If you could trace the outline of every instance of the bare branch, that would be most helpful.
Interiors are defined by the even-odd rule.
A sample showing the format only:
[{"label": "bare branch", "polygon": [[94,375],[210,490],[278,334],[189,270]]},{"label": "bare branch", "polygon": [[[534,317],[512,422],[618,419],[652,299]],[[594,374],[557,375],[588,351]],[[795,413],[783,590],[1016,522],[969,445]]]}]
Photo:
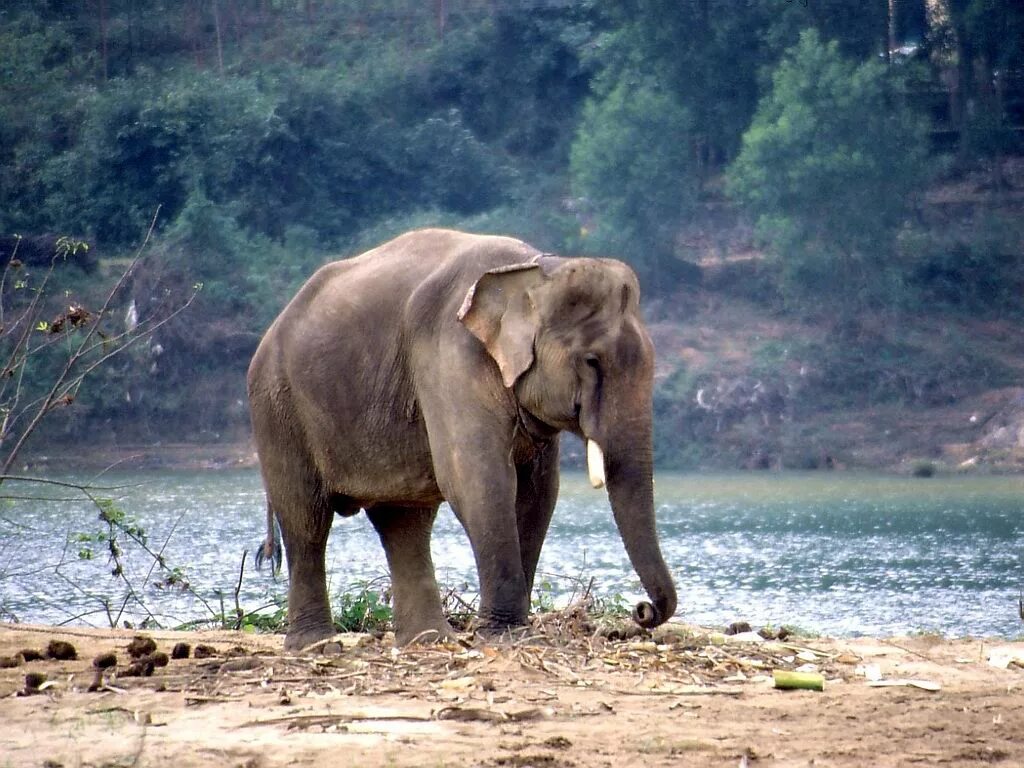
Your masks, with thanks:
[{"label": "bare branch", "polygon": [[[61,491],[35,496],[17,487],[17,495],[4,494],[0,498],[71,503],[81,498],[94,506],[105,529],[68,537],[58,563],[45,567],[81,601],[99,607],[93,611],[51,606],[69,615],[68,621],[83,621],[102,615],[110,626],[117,626],[129,609],[142,613],[148,622],[158,623],[165,618],[154,613],[146,604],[146,591],[157,572],[164,574],[157,585],[177,586],[200,602],[213,618],[218,615],[212,606],[188,584],[180,570],[168,565],[164,553],[182,519],[176,521],[158,549],[150,547],[144,530],[108,497],[130,486],[96,483],[114,464],[83,483],[15,474],[10,471],[30,436],[51,412],[74,401],[87,377],[175,319],[195,302],[199,286],[183,299],[167,302],[124,330],[108,333],[105,322],[114,314],[116,303],[135,271],[152,239],[160,211],[158,207],[141,244],[114,284],[106,292],[101,305],[94,313],[76,303],[66,304],[54,320],[42,317],[48,305],[47,293],[55,283],[57,265],[76,244],[62,241],[38,283],[30,285],[28,274],[12,285],[17,264],[12,256],[0,273],[0,338],[6,363],[0,370],[0,448],[9,437],[10,446],[0,458],[0,483],[35,484]],[[119,585],[116,596],[96,592],[70,575],[73,541],[79,542],[78,555],[91,559],[93,545],[101,544],[107,549],[110,572]],[[38,355],[56,371],[44,384],[25,374]],[[127,552],[142,551],[150,561],[143,580],[128,571],[134,568]],[[26,291],[13,308],[6,304],[15,289]],[[26,527],[0,516],[0,523],[20,528]],[[235,596],[238,609],[239,583]]]},{"label": "bare branch", "polygon": [[[100,486],[89,484],[77,483],[33,476],[4,474],[0,476],[0,484],[6,481],[13,481],[46,485],[67,488],[79,491],[87,495],[91,492],[123,490],[134,486],[128,485]],[[6,494],[2,498],[9,498]]]},{"label": "bare branch", "polygon": [[[77,392],[83,379],[98,367],[115,355],[151,333],[170,317],[137,332],[113,350],[86,366],[84,371],[73,376],[76,367],[96,346],[93,342],[101,323],[110,313],[113,302],[141,259],[152,237],[160,211],[158,206],[145,237],[130,263],[107,294],[105,300],[74,349],[69,354],[68,358],[47,392],[31,404],[31,415],[27,424],[21,431],[14,445],[7,453],[0,468],[0,476],[7,474],[28,439],[48,413],[72,391]],[[32,330],[32,322],[27,322],[8,364],[0,373],[10,370],[22,348],[28,344],[28,335]],[[30,306],[30,312],[34,313],[54,269],[58,255],[54,256],[42,286],[38,288]],[[21,377],[15,392],[14,403],[19,398],[21,389]],[[186,307],[182,307],[172,313],[173,317]],[[5,424],[10,430],[10,420],[5,418]],[[8,418],[15,408],[8,408]],[[194,297],[194,293],[185,306],[189,305]],[[14,414],[14,421],[19,418],[21,414]],[[5,433],[0,433],[1,440]]]}]

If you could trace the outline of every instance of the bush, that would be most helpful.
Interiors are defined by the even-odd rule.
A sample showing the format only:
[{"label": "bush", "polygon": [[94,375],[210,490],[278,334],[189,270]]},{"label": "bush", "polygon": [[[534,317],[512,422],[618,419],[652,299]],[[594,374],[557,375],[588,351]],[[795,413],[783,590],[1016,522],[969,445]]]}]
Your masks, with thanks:
[{"label": "bush", "polygon": [[937,465],[933,462],[925,460],[920,460],[913,463],[911,470],[911,475],[916,478],[931,478],[935,476],[938,470]]},{"label": "bush", "polygon": [[161,224],[175,219],[185,205],[193,189],[199,188],[215,202],[224,202],[236,195],[236,170],[251,163],[253,149],[264,128],[270,106],[253,81],[237,78],[222,79],[207,73],[168,74],[141,73],[131,80],[113,81],[101,90],[79,90],[72,103],[81,111],[80,123],[74,126],[74,141],[68,149],[49,158],[40,171],[41,182],[47,191],[46,216],[73,231],[90,232],[104,245],[124,245],[134,242],[140,232],[145,232],[158,206],[162,212]]},{"label": "bush", "polygon": [[937,303],[975,312],[990,313],[1019,312],[1021,291],[1024,286],[1024,269],[1020,255],[1024,250],[1024,226],[1019,220],[998,216],[982,217],[966,231],[949,232],[909,233],[900,239],[899,252],[907,270],[907,284],[916,293],[911,299],[915,305],[932,305]]},{"label": "bush", "polygon": [[410,130],[406,148],[410,181],[419,188],[419,204],[438,207],[461,215],[476,213],[502,202],[505,189],[511,185],[513,174],[499,163],[497,156],[466,127],[459,112],[453,109],[441,116],[430,117]]},{"label": "bush", "polygon": [[342,593],[335,611],[334,626],[340,632],[383,632],[390,628],[393,618],[393,614],[387,589],[379,591],[371,581],[356,586],[356,590]]}]

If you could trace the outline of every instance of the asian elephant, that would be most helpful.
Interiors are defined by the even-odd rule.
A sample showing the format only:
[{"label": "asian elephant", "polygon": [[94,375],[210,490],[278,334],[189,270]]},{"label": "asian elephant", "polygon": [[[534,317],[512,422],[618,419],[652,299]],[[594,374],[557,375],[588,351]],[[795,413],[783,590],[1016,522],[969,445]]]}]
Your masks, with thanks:
[{"label": "asian elephant", "polygon": [[269,534],[260,549],[263,558],[278,555],[274,517],[282,534],[290,581],[286,649],[297,649],[333,634],[325,577],[325,549],[334,514],[349,516],[364,508],[379,536],[391,571],[396,643],[454,636],[443,614],[428,542],[438,506],[446,499],[468,535],[479,576],[479,628],[489,632],[525,624],[537,563],[559,489],[559,432],[570,431],[585,439],[592,484],[598,487],[606,481],[613,514],[629,557],[651,601],[637,604],[633,620],[645,627],[656,627],[675,613],[677,594],[657,540],[652,489],[652,344],[639,316],[639,286],[633,271],[617,260],[549,256],[516,239],[430,229],[410,232],[357,257],[325,265],[314,274],[270,326],[253,357],[247,376],[253,429],[267,498]]}]

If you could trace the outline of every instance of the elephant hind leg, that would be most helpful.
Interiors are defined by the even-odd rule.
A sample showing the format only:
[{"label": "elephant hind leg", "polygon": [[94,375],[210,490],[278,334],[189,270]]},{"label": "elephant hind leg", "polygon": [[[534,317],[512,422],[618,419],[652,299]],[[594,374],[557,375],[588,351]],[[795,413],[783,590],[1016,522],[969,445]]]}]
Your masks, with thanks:
[{"label": "elephant hind leg", "polygon": [[391,573],[396,644],[402,646],[414,640],[431,641],[455,639],[455,633],[443,613],[430,550],[430,536],[437,510],[437,506],[417,508],[377,505],[367,509],[367,513],[381,540]]},{"label": "elephant hind leg", "polygon": [[[292,434],[275,423],[262,430],[255,430],[269,508],[276,517],[282,540],[289,579],[288,602],[288,628],[284,645],[286,650],[297,650],[334,634],[327,592],[325,559],[327,541],[333,519],[333,514],[318,473],[302,449],[301,442]],[[270,446],[260,443],[259,436],[273,435],[274,441]],[[273,521],[268,519],[268,538],[265,545],[273,538]],[[261,425],[254,418],[254,427]]]},{"label": "elephant hind leg", "polygon": [[289,580],[288,628],[284,645],[286,650],[297,650],[334,634],[326,583],[326,546],[333,516],[322,500],[311,498],[299,509],[294,508],[280,516],[282,536],[287,559]]}]

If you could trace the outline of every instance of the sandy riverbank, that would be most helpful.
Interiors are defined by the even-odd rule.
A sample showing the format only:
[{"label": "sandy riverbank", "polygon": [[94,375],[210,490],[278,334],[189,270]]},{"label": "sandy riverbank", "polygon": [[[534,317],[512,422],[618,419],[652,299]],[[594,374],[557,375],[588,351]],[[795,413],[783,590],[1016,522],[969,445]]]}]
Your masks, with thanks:
[{"label": "sandy riverbank", "polygon": [[[538,624],[532,641],[505,645],[433,646],[394,651],[386,639],[347,635],[338,654],[284,655],[281,637],[230,632],[188,633],[161,631],[147,633],[168,654],[175,643],[206,644],[215,650],[211,658],[174,660],[148,677],[126,677],[127,647],[136,632],[0,625],[0,657],[31,647],[44,651],[51,640],[64,639],[76,647],[78,660],[45,660],[0,670],[0,764],[15,766],[143,765],[207,766],[724,766],[821,766],[1024,765],[1024,643],[928,637],[842,640],[802,639],[756,644],[727,640],[693,627],[673,626],[650,637],[610,641],[565,618]],[[772,669],[791,669],[811,663],[826,676],[825,691],[780,691],[771,686]],[[103,679],[107,687],[90,694],[93,658],[113,651],[119,665]],[[49,683],[36,695],[21,695],[27,672],[44,673]],[[872,687],[869,677],[891,681],[920,680],[936,690],[904,685]]]}]

